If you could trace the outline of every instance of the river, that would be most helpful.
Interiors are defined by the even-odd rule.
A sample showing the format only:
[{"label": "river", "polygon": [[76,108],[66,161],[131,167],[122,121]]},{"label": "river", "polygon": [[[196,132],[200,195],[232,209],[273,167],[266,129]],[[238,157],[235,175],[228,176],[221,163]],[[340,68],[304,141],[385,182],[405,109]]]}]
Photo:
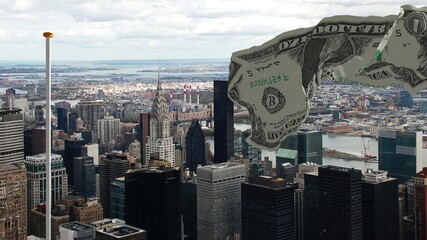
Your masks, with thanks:
[{"label": "river", "polygon": [[[361,155],[364,150],[364,142],[368,153],[378,157],[378,141],[373,138],[363,138],[356,136],[350,136],[335,134],[324,134],[322,138],[323,143],[323,147],[330,149],[334,149],[338,151],[343,152],[349,153],[357,155]],[[332,165],[359,169],[365,172],[367,168],[371,168],[378,171],[378,163],[369,163],[364,161],[356,160],[347,160],[325,157],[324,156],[323,161],[323,165]],[[262,157],[267,156],[273,161],[273,166],[275,166],[276,156],[276,152],[262,150]],[[237,130],[241,130],[243,131],[250,128],[249,124],[237,124],[233,124]],[[426,159],[427,161],[427,149],[423,149],[423,157],[425,165],[427,166]],[[213,153],[214,151],[214,143],[213,138],[208,140],[210,143],[210,148]]]}]

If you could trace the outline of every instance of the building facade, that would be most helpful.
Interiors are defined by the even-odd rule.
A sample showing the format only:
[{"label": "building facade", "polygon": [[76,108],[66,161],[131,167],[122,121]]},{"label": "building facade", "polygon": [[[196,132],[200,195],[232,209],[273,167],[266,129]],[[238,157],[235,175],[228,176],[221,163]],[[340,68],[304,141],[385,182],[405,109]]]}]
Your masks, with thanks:
[{"label": "building facade", "polygon": [[163,170],[139,169],[128,172],[125,177],[125,219],[127,224],[147,230],[148,235],[148,239],[165,240],[181,240],[181,222],[180,199],[180,184],[181,180],[179,168],[166,168]]},{"label": "building facade", "polygon": [[255,177],[249,177],[249,182],[242,183],[242,239],[248,240],[265,239],[277,240],[282,239],[292,240],[296,239],[296,224],[295,220],[296,213],[294,197],[297,184],[289,183],[285,180],[281,178],[275,178],[267,176],[257,176]]},{"label": "building facade", "polygon": [[57,118],[57,129],[63,130],[64,132],[68,132],[68,112],[69,110],[65,108],[56,108]]},{"label": "building facade", "polygon": [[318,168],[319,186],[319,212],[320,240],[338,239],[347,240],[363,240],[362,205],[362,175],[361,171],[356,169],[331,166],[323,166]]},{"label": "building facade", "polygon": [[98,135],[99,143],[104,144],[105,144],[113,140],[116,140],[120,133],[120,119],[117,119],[112,116],[105,116],[104,119],[99,119],[97,122],[98,127],[97,130]]},{"label": "building facade", "polygon": [[0,239],[8,239],[25,240],[27,237],[27,175],[25,167],[23,163],[18,164],[0,164]]},{"label": "building facade", "polygon": [[111,190],[110,186],[113,181],[117,178],[125,176],[126,172],[130,169],[130,162],[125,154],[111,153],[112,154],[107,154],[106,158],[101,158],[101,162],[99,166],[100,180],[100,200],[104,210],[104,217],[110,217],[111,209],[110,210],[111,204]]},{"label": "building facade", "polygon": [[241,164],[236,164],[228,162],[204,166],[197,169],[197,215],[198,239],[214,240],[232,238],[237,234],[241,234],[241,185],[245,180],[245,166]]},{"label": "building facade", "polygon": [[65,142],[65,147],[64,164],[66,168],[66,171],[68,175],[68,184],[72,186],[74,186],[74,158],[77,157],[81,157],[82,155],[82,148],[85,144],[85,141],[82,139],[66,139]]},{"label": "building facade", "polygon": [[399,240],[399,217],[398,194],[398,183],[397,179],[388,177],[386,171],[373,171],[370,169],[365,174],[364,180],[362,182],[363,229],[363,240]]},{"label": "building facade", "polygon": [[[27,171],[27,190],[28,196],[27,207],[30,211],[35,208],[40,204],[46,203],[46,154],[37,154],[39,155],[30,156],[26,157],[25,162],[24,161]],[[51,176],[52,200],[52,204],[55,205],[59,200],[68,195],[68,176],[61,156],[56,154],[51,154],[51,167],[52,171]],[[29,226],[31,224],[32,222],[31,218],[32,214],[29,214],[28,219]]]},{"label": "building facade", "polygon": [[74,157],[74,193],[83,196],[86,198],[96,197],[96,173],[94,161],[93,157],[86,156],[81,157]]},{"label": "building facade", "polygon": [[147,154],[147,148],[148,138],[150,131],[150,113],[140,113],[139,124],[139,130],[138,134],[140,135],[139,140],[141,145],[140,149],[141,153],[140,154],[142,161],[142,165],[147,165],[149,159],[146,158]]},{"label": "building facade", "polygon": [[125,178],[123,177],[118,177],[120,178],[116,178],[111,184],[110,187],[111,199],[110,214],[110,218],[126,219],[125,218]]},{"label": "building facade", "polygon": [[24,159],[24,130],[23,117],[19,109],[0,109],[0,164],[23,163]]},{"label": "building facade", "polygon": [[427,239],[427,181],[427,167],[424,167],[422,171],[418,172],[416,176],[412,180],[414,184],[414,190],[415,196],[414,203],[415,232],[416,240]]},{"label": "building facade", "polygon": [[228,81],[214,81],[214,149],[214,153],[215,151],[214,160],[215,163],[220,163],[227,162],[230,157],[234,156],[234,106],[233,102],[229,99],[228,94]]},{"label": "building facade", "polygon": [[80,101],[76,106],[77,111],[78,115],[86,126],[87,130],[92,130],[97,133],[97,128],[98,120],[103,118],[103,101],[101,100],[97,100],[95,101]]},{"label": "building facade", "polygon": [[417,172],[422,170],[423,163],[422,156],[422,131],[416,132],[392,129],[380,129],[379,132],[378,144],[379,164],[379,170],[383,170],[388,172],[390,177],[397,178],[401,184],[409,180],[416,175]]},{"label": "building facade", "polygon": [[190,125],[185,139],[186,155],[186,161],[185,166],[189,168],[189,170],[195,172],[198,165],[206,165],[206,158],[205,141],[205,137],[202,130],[198,120],[193,120]]}]

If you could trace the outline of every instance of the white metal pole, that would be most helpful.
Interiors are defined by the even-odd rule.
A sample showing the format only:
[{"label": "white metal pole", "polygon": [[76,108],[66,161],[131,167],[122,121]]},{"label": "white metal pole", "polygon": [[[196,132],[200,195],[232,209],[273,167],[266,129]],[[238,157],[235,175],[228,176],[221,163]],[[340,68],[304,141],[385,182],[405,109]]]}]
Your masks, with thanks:
[{"label": "white metal pole", "polygon": [[42,34],[46,39],[46,174],[46,234],[46,239],[52,239],[51,234],[51,213],[52,205],[51,198],[52,200],[51,171],[51,120],[51,70],[50,47],[50,39],[54,36],[51,32],[46,32]]}]

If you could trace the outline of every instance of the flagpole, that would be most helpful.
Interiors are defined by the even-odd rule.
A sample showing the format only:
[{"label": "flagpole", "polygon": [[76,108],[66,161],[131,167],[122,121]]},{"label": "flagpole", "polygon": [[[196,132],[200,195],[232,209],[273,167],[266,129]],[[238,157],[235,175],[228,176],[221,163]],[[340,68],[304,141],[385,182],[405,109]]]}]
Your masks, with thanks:
[{"label": "flagpole", "polygon": [[46,32],[42,34],[46,39],[46,174],[46,234],[46,239],[52,239],[51,234],[51,213],[52,205],[51,198],[52,200],[51,171],[51,120],[51,70],[50,47],[50,39],[54,36],[51,32]]}]

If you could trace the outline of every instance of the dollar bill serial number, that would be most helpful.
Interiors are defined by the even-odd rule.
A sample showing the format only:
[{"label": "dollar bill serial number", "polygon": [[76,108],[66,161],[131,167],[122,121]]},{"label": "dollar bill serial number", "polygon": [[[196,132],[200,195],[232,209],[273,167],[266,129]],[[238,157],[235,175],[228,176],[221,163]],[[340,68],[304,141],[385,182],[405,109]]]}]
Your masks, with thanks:
[{"label": "dollar bill serial number", "polygon": [[269,85],[281,82],[285,82],[289,80],[289,78],[287,75],[283,74],[280,74],[276,75],[272,75],[268,77],[255,80],[250,82],[250,87],[253,88],[259,87],[262,86]]}]

